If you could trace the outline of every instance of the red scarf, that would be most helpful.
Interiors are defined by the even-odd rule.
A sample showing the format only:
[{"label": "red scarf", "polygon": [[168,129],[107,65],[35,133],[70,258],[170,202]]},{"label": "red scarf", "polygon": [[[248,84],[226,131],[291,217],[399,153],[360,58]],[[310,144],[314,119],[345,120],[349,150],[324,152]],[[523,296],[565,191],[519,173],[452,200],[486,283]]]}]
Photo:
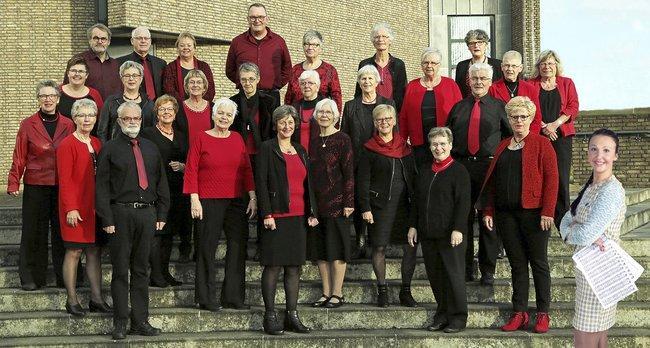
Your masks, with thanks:
[{"label": "red scarf", "polygon": [[[177,82],[177,87],[179,95],[179,96],[184,97],[185,95],[185,88],[184,81],[182,73],[181,59],[179,55],[176,60]],[[193,57],[194,68],[189,70],[199,69],[198,68],[198,61],[196,57]],[[209,86],[205,86],[206,90]]]},{"label": "red scarf", "polygon": [[364,145],[367,149],[374,152],[388,157],[400,159],[412,153],[411,149],[409,146],[400,135],[399,133],[395,132],[393,134],[393,138],[390,142],[386,142],[381,138],[377,132],[375,132],[372,137]]},{"label": "red scarf", "polygon": [[444,161],[438,162],[434,159],[433,163],[431,168],[434,173],[438,173],[443,171],[449,167],[453,162],[454,161],[452,157],[453,156],[448,156]]}]

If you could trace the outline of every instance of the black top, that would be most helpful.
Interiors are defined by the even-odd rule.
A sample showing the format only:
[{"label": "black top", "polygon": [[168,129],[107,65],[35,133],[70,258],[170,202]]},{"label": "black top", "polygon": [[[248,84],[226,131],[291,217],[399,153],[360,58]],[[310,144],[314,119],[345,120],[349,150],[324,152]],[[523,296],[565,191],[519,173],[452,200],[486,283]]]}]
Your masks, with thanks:
[{"label": "black top", "polygon": [[187,137],[181,132],[175,130],[173,140],[171,140],[161,133],[156,126],[143,129],[140,135],[144,138],[151,140],[157,146],[160,153],[163,165],[166,171],[170,194],[178,195],[182,194],[183,186],[183,179],[184,175],[183,171],[174,171],[168,163],[172,161],[177,161],[181,163],[185,163],[187,157],[188,147]]},{"label": "black top", "polygon": [[53,139],[58,121],[57,117],[58,115],[57,113],[51,114],[47,114],[45,113],[41,110],[39,110],[39,115],[44,126],[49,136]]},{"label": "black top", "polygon": [[[463,98],[467,97],[471,95],[471,89],[468,85],[466,80],[468,75],[470,63],[473,58],[469,58],[469,59],[462,61],[457,64],[455,76],[455,80],[462,94]],[[492,82],[497,81],[503,77],[500,60],[489,57],[487,59],[487,63],[492,66],[493,73]]]},{"label": "black top", "polygon": [[[389,61],[387,67],[392,77],[393,97],[394,103],[398,114],[402,105],[405,91],[407,83],[408,83],[404,61],[389,54]],[[359,64],[358,69],[359,69],[366,65],[374,65],[378,70],[379,68],[375,61],[375,55],[371,57],[363,60]],[[355,98],[361,96],[362,92],[358,82],[355,85]]]},{"label": "black top", "polygon": [[539,99],[542,116],[542,121],[545,123],[550,123],[555,121],[558,117],[560,113],[561,105],[561,100],[558,88],[548,91],[540,87]]},{"label": "black top", "polygon": [[[108,96],[103,106],[98,120],[97,131],[98,138],[104,143],[114,138],[119,134],[122,134],[120,127],[117,122],[117,110],[121,104],[126,102],[122,93]],[[141,109],[141,115],[142,119],[141,124],[141,128],[144,128],[154,126],[156,122],[153,109],[154,107],[154,101],[148,100],[146,94],[141,94],[141,101],[139,105]]]},{"label": "black top", "polygon": [[421,106],[422,123],[423,139],[428,139],[428,133],[432,128],[436,127],[436,104],[435,95],[433,90],[429,90],[425,92]]},{"label": "black top", "polygon": [[495,198],[495,207],[500,210],[521,209],[522,179],[522,150],[511,150],[506,148],[499,157],[496,165],[494,177],[495,183],[495,192],[500,192]]},{"label": "black top", "polygon": [[[264,91],[257,91],[251,98],[247,98],[243,90],[229,98],[237,104],[239,112],[235,116],[233,123],[229,129],[235,131],[241,134],[243,139],[247,140],[249,132],[252,132],[256,147],[259,148],[262,142],[275,137],[275,133],[272,123],[272,114],[274,110],[275,99]],[[253,121],[257,112],[259,112],[259,124]]]},{"label": "black top", "polygon": [[[512,135],[512,133],[505,110],[505,103],[486,94],[481,98],[479,103],[481,111],[479,130],[479,136],[480,144],[479,151],[473,156],[480,157],[486,157],[493,156],[499,143],[502,139]],[[447,121],[447,125],[451,130],[453,134],[453,143],[452,154],[454,158],[461,158],[472,156],[469,152],[468,147],[468,129],[475,98],[471,96],[462,100],[452,107]]]},{"label": "black top", "polygon": [[121,132],[114,139],[105,143],[98,157],[98,163],[96,175],[96,211],[101,220],[101,227],[115,226],[111,204],[115,202],[129,203],[131,202],[154,203],[156,207],[157,221],[166,221],[167,214],[170,203],[169,189],[159,150],[154,143],[144,138],[137,137],[144,162],[149,186],[144,190],[139,187],[137,168],[130,138]]},{"label": "black top", "polygon": [[517,80],[513,82],[509,81],[504,78],[504,82],[511,98],[513,98],[518,95],[519,80]]}]

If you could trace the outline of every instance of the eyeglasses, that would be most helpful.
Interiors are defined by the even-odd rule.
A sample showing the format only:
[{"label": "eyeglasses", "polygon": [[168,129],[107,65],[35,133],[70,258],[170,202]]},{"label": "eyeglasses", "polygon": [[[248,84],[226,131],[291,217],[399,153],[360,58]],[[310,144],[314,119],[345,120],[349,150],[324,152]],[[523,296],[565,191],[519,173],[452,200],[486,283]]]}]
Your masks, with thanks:
[{"label": "eyeglasses", "polygon": [[163,108],[165,107],[159,107],[157,110],[160,112],[173,112],[175,109],[173,107],[169,107]]},{"label": "eyeglasses", "polygon": [[333,116],[334,113],[332,111],[326,110],[319,110],[318,113],[320,115]]},{"label": "eyeglasses", "polygon": [[521,64],[517,65],[513,64],[501,64],[502,68],[509,69],[515,69],[521,66]]},{"label": "eyeglasses", "polygon": [[301,81],[300,84],[302,86],[312,86],[316,85],[316,83],[311,81]]},{"label": "eyeglasses", "polygon": [[132,79],[137,79],[141,77],[141,75],[139,74],[125,74],[121,76],[123,77],[122,78],[129,80]]},{"label": "eyeglasses", "polygon": [[393,117],[388,117],[384,118],[379,118],[375,119],[375,122],[378,124],[380,124],[384,123],[389,124],[393,119]]},{"label": "eyeglasses", "polygon": [[387,35],[377,35],[372,38],[376,41],[377,41],[381,39],[387,40],[391,38]]},{"label": "eyeglasses", "polygon": [[190,80],[188,81],[188,85],[203,85],[204,83],[202,79],[198,80]]},{"label": "eyeglasses", "polygon": [[120,119],[124,122],[129,123],[133,122],[137,122],[141,121],[142,117],[120,117]]},{"label": "eyeglasses", "polygon": [[75,115],[72,117],[79,118],[96,118],[97,115],[95,114],[77,114],[79,115]]},{"label": "eyeglasses", "polygon": [[70,69],[69,72],[71,74],[78,74],[83,75],[87,73],[87,71],[85,70]]},{"label": "eyeglasses", "polygon": [[450,144],[447,142],[433,142],[429,145],[433,148],[435,148],[439,146],[444,147]]},{"label": "eyeglasses", "polygon": [[486,44],[486,42],[484,41],[472,41],[466,44],[469,46],[478,46]]},{"label": "eyeglasses", "polygon": [[150,41],[151,39],[151,37],[146,37],[141,36],[137,37],[132,38],[137,41]]},{"label": "eyeglasses", "polygon": [[525,121],[530,117],[527,115],[515,115],[513,116],[509,116],[510,119],[514,121]]},{"label": "eyeglasses", "polygon": [[294,127],[295,125],[294,121],[293,120],[291,121],[281,121],[277,123],[277,127],[278,126],[281,128],[286,126],[290,127]]},{"label": "eyeglasses", "polygon": [[553,62],[544,62],[539,64],[540,67],[553,67],[557,65],[557,63]]},{"label": "eyeglasses", "polygon": [[427,61],[423,61],[422,63],[421,61],[421,65],[425,67],[430,65],[435,66],[439,66],[440,64],[440,62]]},{"label": "eyeglasses", "polygon": [[104,41],[105,42],[109,41],[109,38],[107,37],[103,37],[93,36],[92,39],[93,41],[100,42]]},{"label": "eyeglasses", "polygon": [[320,43],[303,43],[303,46],[306,48],[316,48],[320,47]]},{"label": "eyeglasses", "polygon": [[59,96],[56,94],[40,94],[36,97],[38,97],[38,99],[44,100],[48,99],[53,100],[57,98]]},{"label": "eyeglasses", "polygon": [[240,78],[240,82],[243,84],[244,83],[251,83],[251,84],[255,82],[258,79],[255,77],[252,77],[248,78]]},{"label": "eyeglasses", "polygon": [[258,21],[263,21],[268,16],[248,16],[249,21],[253,22]]},{"label": "eyeglasses", "polygon": [[486,82],[490,80],[490,78],[486,77],[478,77],[472,76],[470,79],[471,81],[476,82],[480,81],[482,82]]}]

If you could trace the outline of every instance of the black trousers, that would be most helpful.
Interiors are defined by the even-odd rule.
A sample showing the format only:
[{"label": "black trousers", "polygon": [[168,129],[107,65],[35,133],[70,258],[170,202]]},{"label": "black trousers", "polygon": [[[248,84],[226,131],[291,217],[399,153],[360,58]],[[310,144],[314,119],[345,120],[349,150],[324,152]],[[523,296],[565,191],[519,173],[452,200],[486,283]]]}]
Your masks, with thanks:
[{"label": "black trousers", "polygon": [[477,211],[473,208],[478,199],[490,162],[489,159],[474,161],[466,159],[459,159],[459,162],[463,164],[469,172],[471,181],[471,199],[472,205],[468,219],[466,258],[466,274],[473,273],[474,243],[473,245],[474,231],[474,222],[478,217],[479,235],[479,247],[478,256],[479,268],[482,274],[490,273],[494,275],[499,245],[499,240],[495,231],[489,231],[484,225],[482,220],[483,216],[481,211]]},{"label": "black trousers", "polygon": [[21,284],[33,283],[39,286],[45,286],[47,282],[48,248],[48,229],[50,232],[50,239],[52,251],[52,261],[57,284],[63,284],[62,267],[65,250],[61,237],[58,213],[58,186],[24,184],[22,207],[22,229],[19,259],[19,273]]},{"label": "black trousers", "polygon": [[513,292],[512,299],[514,312],[528,311],[529,279],[528,266],[529,262],[532,271],[536,294],[536,303],[538,312],[544,312],[548,313],[550,304],[550,292],[551,280],[547,252],[548,242],[550,231],[543,231],[540,226],[541,216],[539,209],[497,210],[494,217],[496,226],[506,251],[512,272],[512,282]]},{"label": "black trousers", "polygon": [[572,163],[572,144],[573,136],[567,137],[560,137],[555,141],[551,142],[556,154],[558,167],[559,181],[558,194],[555,212],[554,221],[558,230],[564,214],[570,209],[570,195],[569,186],[570,174]]},{"label": "black trousers", "polygon": [[466,245],[472,240],[464,239],[462,243],[456,247],[452,247],[450,243],[450,238],[442,239],[422,240],[421,243],[425,267],[430,284],[437,303],[437,307],[433,323],[446,323],[455,328],[465,328],[468,314],[466,287],[464,274],[465,264],[465,251]]},{"label": "black trousers", "polygon": [[231,204],[231,199],[201,199],[203,214],[202,220],[197,220],[196,226],[195,245],[196,264],[195,273],[195,302],[201,305],[218,305],[216,293],[217,287],[216,272],[215,255],[221,233],[224,226],[225,216],[228,209]]},{"label": "black trousers", "polygon": [[171,197],[171,202],[166,225],[161,231],[156,231],[152,244],[150,253],[151,279],[158,283],[164,283],[169,274],[169,265],[173,242],[173,236],[178,233],[181,237],[181,243],[178,250],[181,254],[185,251],[188,255],[190,250],[189,239],[185,241],[188,245],[184,250],[183,232],[187,237],[191,237],[192,224],[189,206],[189,196],[180,194],[176,194]]},{"label": "black trousers", "polygon": [[225,271],[221,295],[221,301],[224,306],[236,307],[244,304],[245,298],[245,276],[246,274],[245,265],[247,250],[249,228],[248,219],[246,212],[248,202],[248,198],[234,198],[226,211],[224,226],[227,248],[225,259]]},{"label": "black trousers", "polygon": [[[115,233],[108,235],[112,268],[111,292],[114,306],[114,321],[123,321],[129,318],[129,309],[128,302],[130,296],[131,308],[131,322],[139,324],[148,320],[149,292],[148,294],[149,278],[148,269],[150,248],[155,231],[156,217],[155,207],[150,207],[138,209],[112,204],[111,208],[114,216],[115,226]],[[129,269],[131,273],[129,281]]]}]

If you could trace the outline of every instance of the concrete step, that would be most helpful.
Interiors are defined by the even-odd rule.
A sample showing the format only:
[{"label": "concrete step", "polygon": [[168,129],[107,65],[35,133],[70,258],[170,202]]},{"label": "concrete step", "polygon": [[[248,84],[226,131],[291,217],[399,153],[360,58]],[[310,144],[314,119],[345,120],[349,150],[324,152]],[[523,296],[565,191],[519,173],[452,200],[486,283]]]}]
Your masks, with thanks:
[{"label": "concrete step", "polygon": [[[431,323],[435,310],[435,305],[429,304],[416,308],[397,307],[381,308],[365,305],[348,305],[334,310],[316,309],[301,306],[298,311],[304,323],[316,330],[400,329],[420,329]],[[92,313],[81,319],[73,318],[62,310],[30,313],[6,313],[0,315],[0,337],[12,337],[80,335],[98,335],[110,333],[112,327],[112,316],[108,314],[100,314]],[[223,331],[239,331],[262,330],[263,307],[254,307],[247,311],[226,310],[216,313],[190,308],[177,308],[151,309],[149,314],[151,324],[169,333],[189,333]],[[511,304],[469,304],[467,327],[473,329],[496,329],[506,323],[511,313]],[[650,304],[634,303],[623,303],[618,306],[615,328],[650,328]],[[554,303],[550,311],[552,328],[565,329],[571,328],[574,309],[574,303]]]},{"label": "concrete step", "polygon": [[[45,288],[35,291],[28,292],[14,288],[0,289],[0,317],[2,313],[17,312],[52,311],[63,310],[67,296],[64,289],[52,288]],[[194,283],[176,287],[160,288],[149,287],[150,308],[189,307],[194,307]],[[512,291],[511,282],[504,280],[496,280],[494,286],[483,286],[476,282],[467,283],[467,297],[469,302],[488,303],[507,303],[511,301]],[[347,303],[364,304],[376,304],[377,291],[374,281],[345,281],[343,291]],[[569,302],[575,300],[575,279],[552,279],[551,298],[554,302]],[[302,281],[299,296],[299,303],[307,304],[317,300],[322,292],[320,281]],[[428,280],[414,280],[411,285],[411,291],[416,301],[424,303],[435,302]],[[621,302],[650,303],[650,279],[641,279],[636,282],[639,290]],[[246,282],[246,303],[253,305],[263,305],[260,282]],[[398,295],[400,290],[401,281],[388,281],[389,289],[389,300],[395,305],[399,305]],[[89,288],[80,288],[78,292],[80,300],[85,305],[89,300]],[[281,281],[279,282],[276,298],[277,303],[284,303],[285,299]],[[531,280],[529,299],[533,305],[535,298],[533,284]],[[110,299],[110,287],[104,287],[104,295]],[[219,285],[218,295],[221,291]]]}]

